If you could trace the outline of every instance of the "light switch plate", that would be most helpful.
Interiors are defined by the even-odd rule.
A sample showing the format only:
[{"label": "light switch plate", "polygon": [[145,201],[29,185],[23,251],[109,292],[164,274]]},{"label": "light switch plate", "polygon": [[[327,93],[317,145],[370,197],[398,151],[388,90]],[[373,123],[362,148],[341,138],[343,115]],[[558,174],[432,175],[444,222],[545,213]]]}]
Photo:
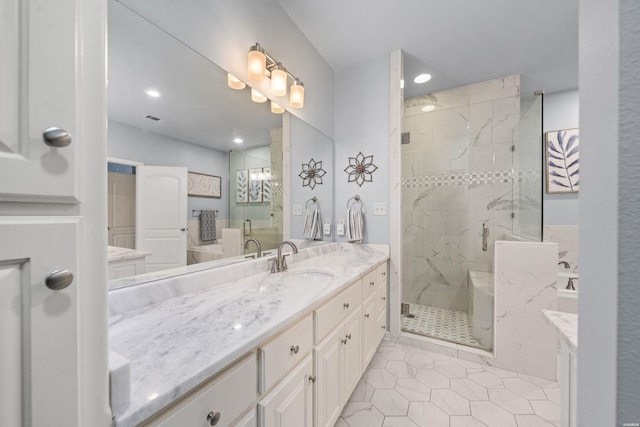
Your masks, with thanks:
[{"label": "light switch plate", "polygon": [[342,236],[345,234],[344,225],[343,223],[340,223],[336,224],[336,232],[338,236]]},{"label": "light switch plate", "polygon": [[373,205],[373,215],[378,216],[382,216],[386,215],[386,202],[374,202]]},{"label": "light switch plate", "polygon": [[293,215],[299,216],[302,215],[302,205],[298,204],[294,204],[293,207]]}]

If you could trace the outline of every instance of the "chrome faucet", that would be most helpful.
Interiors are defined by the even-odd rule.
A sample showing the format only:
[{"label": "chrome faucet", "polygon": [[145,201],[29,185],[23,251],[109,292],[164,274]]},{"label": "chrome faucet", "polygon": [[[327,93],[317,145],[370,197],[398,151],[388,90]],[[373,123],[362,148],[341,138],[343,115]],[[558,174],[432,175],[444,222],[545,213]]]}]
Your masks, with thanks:
[{"label": "chrome faucet", "polygon": [[570,268],[570,264],[566,261],[561,261],[557,264],[560,265],[562,265],[565,269],[569,269]]},{"label": "chrome faucet", "polygon": [[254,242],[257,248],[256,257],[259,258],[262,256],[261,245],[260,243],[257,239],[253,238],[249,238],[251,239],[247,239],[244,244],[244,248],[245,250],[248,249],[249,245],[250,242]]},{"label": "chrome faucet", "polygon": [[284,241],[280,243],[277,249],[277,255],[273,262],[271,269],[271,273],[275,273],[285,271],[287,270],[287,266],[285,257],[290,254],[282,254],[282,249],[285,244],[290,246],[292,249],[294,254],[298,253],[298,248],[293,242],[289,241]]}]

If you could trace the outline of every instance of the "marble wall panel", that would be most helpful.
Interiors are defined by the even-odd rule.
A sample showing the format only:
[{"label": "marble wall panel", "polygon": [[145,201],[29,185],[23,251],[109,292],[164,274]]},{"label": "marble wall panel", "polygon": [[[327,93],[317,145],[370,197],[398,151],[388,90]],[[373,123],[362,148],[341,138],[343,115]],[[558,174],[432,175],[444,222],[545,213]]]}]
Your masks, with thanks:
[{"label": "marble wall panel", "polygon": [[494,269],[495,285],[495,358],[487,359],[488,363],[494,366],[552,380],[556,380],[556,332],[544,319],[541,309],[555,310],[557,303],[556,291],[558,244],[552,243],[498,241],[495,245],[495,265]]}]

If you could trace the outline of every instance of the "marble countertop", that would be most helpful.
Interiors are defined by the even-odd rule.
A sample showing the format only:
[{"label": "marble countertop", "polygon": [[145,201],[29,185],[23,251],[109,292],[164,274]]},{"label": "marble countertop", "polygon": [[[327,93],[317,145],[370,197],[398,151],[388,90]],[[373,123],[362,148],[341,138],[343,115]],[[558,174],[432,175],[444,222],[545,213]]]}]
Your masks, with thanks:
[{"label": "marble countertop", "polygon": [[[264,271],[268,260],[256,260],[254,264],[261,267],[261,272],[248,276],[249,266],[243,268],[239,276],[226,282],[175,296],[127,311],[114,313],[109,319],[109,332],[110,348],[130,361],[131,399],[128,409],[119,414],[114,414],[115,427],[134,426],[170,404],[231,363],[281,331],[285,327],[310,313],[368,271],[386,261],[389,255],[388,245],[377,245],[332,244],[330,252],[327,245],[321,254],[304,259],[290,258],[288,272],[274,274]],[[311,270],[331,273],[336,277],[323,282],[311,283],[295,273]]]},{"label": "marble countertop", "polygon": [[117,261],[133,259],[142,258],[149,256],[152,252],[137,250],[126,248],[112,246],[108,246],[108,253],[107,255],[108,261]]},{"label": "marble countertop", "polygon": [[577,353],[578,339],[578,317],[576,314],[570,313],[547,310],[542,310],[546,320],[553,326],[556,328],[563,343],[568,347],[571,352],[575,354]]}]

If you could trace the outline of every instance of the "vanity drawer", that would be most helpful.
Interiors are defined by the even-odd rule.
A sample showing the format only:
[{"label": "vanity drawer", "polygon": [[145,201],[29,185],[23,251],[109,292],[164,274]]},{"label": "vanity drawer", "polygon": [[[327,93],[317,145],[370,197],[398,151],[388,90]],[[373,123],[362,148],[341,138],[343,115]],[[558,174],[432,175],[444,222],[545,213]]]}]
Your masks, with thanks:
[{"label": "vanity drawer", "polygon": [[362,279],[362,283],[361,287],[362,291],[362,296],[361,294],[362,301],[366,300],[367,298],[375,292],[379,281],[378,279],[379,275],[377,268],[365,274],[366,275]]},{"label": "vanity drawer", "polygon": [[259,364],[260,368],[259,383],[259,394],[262,394],[274,385],[289,371],[310,352],[313,346],[313,318],[311,313],[309,315],[284,332],[268,342],[260,346],[259,351]]},{"label": "vanity drawer", "polygon": [[361,303],[361,281],[357,281],[331,300],[315,311],[315,342],[318,343],[339,323],[350,314],[356,310]]},{"label": "vanity drawer", "polygon": [[208,416],[220,417],[215,427],[222,427],[231,426],[233,422],[255,404],[256,398],[256,388],[257,366],[255,352],[235,364],[199,390],[176,404],[166,412],[145,425],[154,427],[201,426],[209,425]]},{"label": "vanity drawer", "polygon": [[382,310],[386,309],[387,305],[387,288],[386,283],[380,284],[376,287],[375,298],[374,296],[376,306],[375,307],[375,313],[377,314]]}]

